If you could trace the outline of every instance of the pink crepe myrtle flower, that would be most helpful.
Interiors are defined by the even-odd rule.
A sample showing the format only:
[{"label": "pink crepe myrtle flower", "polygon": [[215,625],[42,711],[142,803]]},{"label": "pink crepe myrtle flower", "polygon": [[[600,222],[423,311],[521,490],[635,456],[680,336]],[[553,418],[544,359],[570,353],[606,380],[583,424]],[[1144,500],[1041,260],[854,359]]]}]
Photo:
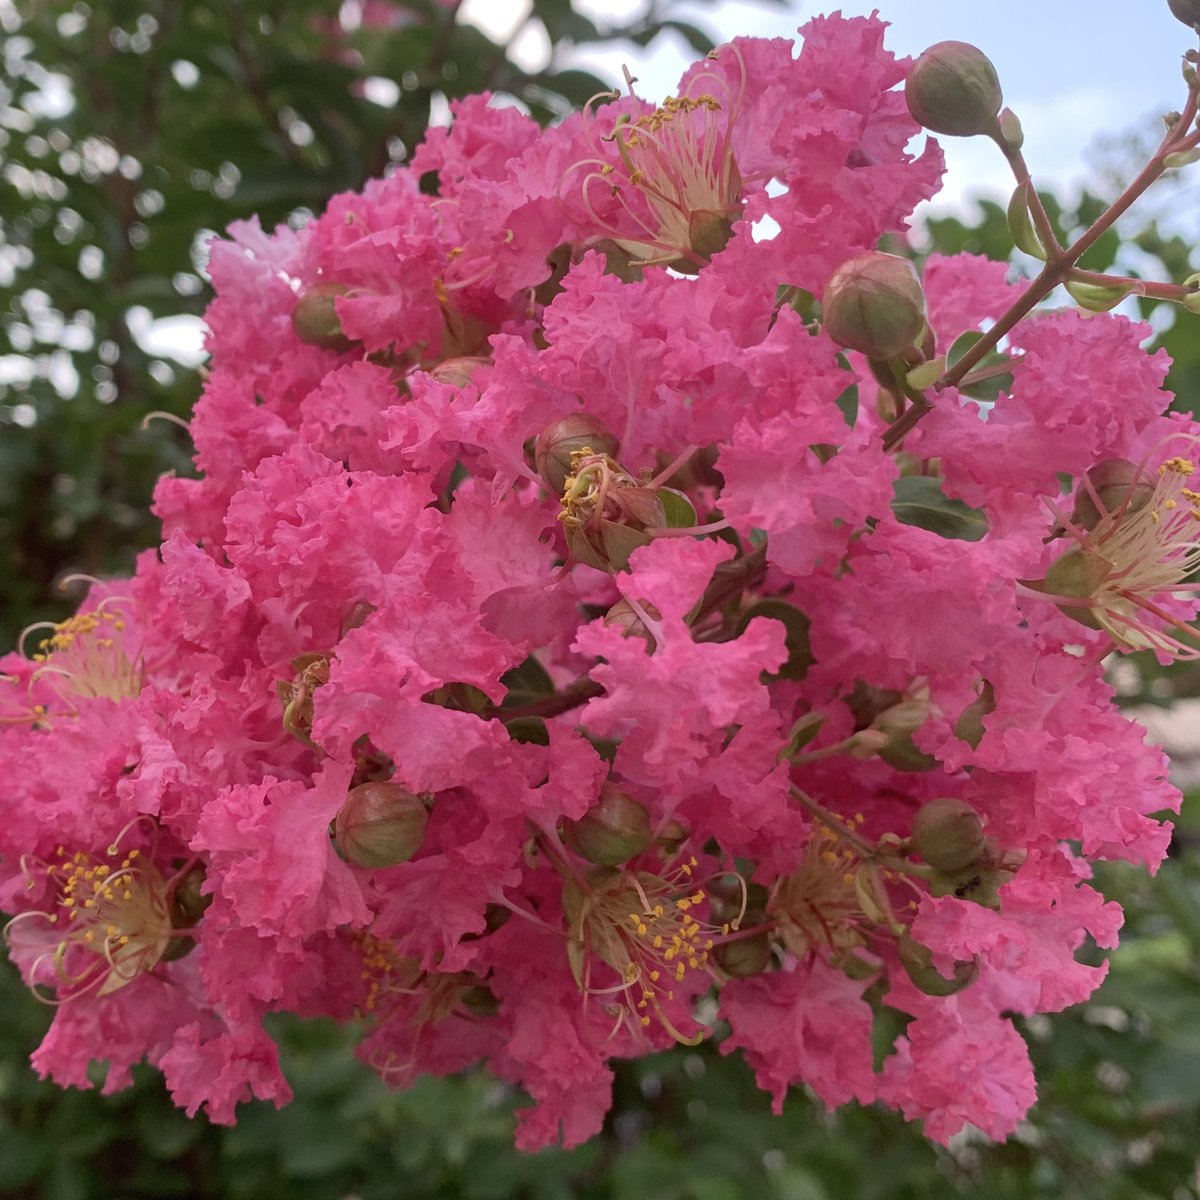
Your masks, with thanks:
[{"label": "pink crepe myrtle flower", "polygon": [[[358,1024],[361,1059],[393,1086],[478,1063],[532,1097],[517,1119],[519,1146],[575,1145],[598,1132],[611,1102],[612,1062],[713,1036],[742,1054],[777,1108],[799,1083],[829,1104],[885,1102],[944,1142],[968,1124],[997,1139],[1011,1134],[1035,1098],[1028,1052],[1005,1013],[1051,1012],[1087,999],[1104,970],[1075,960],[1084,939],[1112,946],[1122,915],[1088,883],[1092,859],[1161,863],[1171,832],[1154,814],[1179,805],[1160,754],[1116,708],[1100,662],[1109,648],[1189,655],[1194,534],[1193,422],[1163,415],[1165,358],[1142,350],[1145,328],[1121,317],[1041,311],[1008,334],[1010,380],[990,407],[947,387],[898,453],[882,444],[890,399],[861,355],[841,355],[812,303],[838,266],[897,233],[938,186],[943,159],[935,142],[912,155],[913,124],[879,19],[832,16],[805,25],[801,44],[741,38],[694,66],[660,107],[626,95],[546,128],[492,97],[467,98],[390,177],[338,196],[301,230],[239,222],[212,247],[211,368],[189,424],[199,478],[160,480],[154,500],[165,534],[128,580],[93,586],[74,617],[36,631],[0,662],[0,760],[6,783],[0,874],[11,959],[57,1012],[33,1065],[66,1085],[88,1086],[87,1063],[107,1058],[109,1091],[144,1057],[186,1110],[230,1122],[243,1099],[289,1097],[262,1019],[276,1010]],[[1002,265],[965,255],[930,259],[923,277],[933,352],[998,318],[1014,299]],[[347,861],[338,825],[366,787],[402,800],[413,836],[393,858]],[[889,1005],[913,1018],[874,1069],[872,997],[886,986]],[[917,487],[981,510],[949,530],[903,498]],[[947,812],[971,834],[941,854]],[[405,15],[380,3],[363,20]]]}]

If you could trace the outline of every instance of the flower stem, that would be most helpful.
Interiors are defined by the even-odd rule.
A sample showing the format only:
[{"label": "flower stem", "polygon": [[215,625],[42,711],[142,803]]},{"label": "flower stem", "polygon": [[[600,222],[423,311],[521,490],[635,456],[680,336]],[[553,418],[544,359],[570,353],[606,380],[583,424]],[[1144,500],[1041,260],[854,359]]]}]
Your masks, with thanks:
[{"label": "flower stem", "polygon": [[[1178,120],[1172,122],[1159,146],[1140,173],[1082,235],[1070,247],[1060,248],[1043,207],[1030,187],[1030,211],[1048,250],[1048,260],[1026,290],[981,338],[932,385],[936,393],[957,386],[1007,334],[1076,269],[1077,262],[1167,169],[1164,161],[1169,155],[1193,149],[1200,143],[1200,132],[1188,133],[1200,103],[1200,84],[1189,86],[1187,102]],[[910,407],[884,431],[883,443],[886,450],[895,448],[933,406],[927,401]],[[1001,145],[1020,183],[1028,180],[1028,170],[1020,153]]]}]

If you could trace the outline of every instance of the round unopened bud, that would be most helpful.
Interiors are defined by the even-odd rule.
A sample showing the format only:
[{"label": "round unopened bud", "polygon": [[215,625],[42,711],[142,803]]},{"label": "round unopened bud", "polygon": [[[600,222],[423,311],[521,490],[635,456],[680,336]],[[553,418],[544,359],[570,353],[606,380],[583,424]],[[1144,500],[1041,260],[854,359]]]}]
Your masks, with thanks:
[{"label": "round unopened bud", "polygon": [[979,967],[978,960],[956,961],[952,978],[944,977],[934,965],[931,951],[906,933],[897,939],[896,945],[900,962],[909,978],[920,991],[932,996],[950,996],[960,991],[974,981],[978,974]]},{"label": "round unopened bud", "polygon": [[344,332],[335,304],[337,298],[347,295],[351,289],[346,285],[334,282],[319,283],[308,289],[300,295],[292,311],[292,325],[300,340],[311,345],[334,350],[344,350],[351,344]]},{"label": "round unopened bud", "polygon": [[334,836],[337,847],[344,858],[355,865],[370,868],[383,868],[408,861],[416,854],[424,838],[428,820],[427,808],[421,799],[398,784],[387,782],[367,782],[351,789],[335,818]]},{"label": "round unopened bud", "polygon": [[547,426],[537,437],[534,448],[535,466],[540,476],[555,493],[562,493],[567,478],[573,473],[571,457],[573,452],[589,449],[596,454],[615,455],[619,445],[618,441],[598,419],[585,412],[575,412]]},{"label": "round unopened bud", "polygon": [[836,270],[830,280],[823,297],[825,331],[840,345],[861,352],[871,358],[890,359],[902,353],[922,335],[925,327],[925,303],[920,281],[911,262],[895,255],[872,251],[847,261]]},{"label": "round unopened bud", "polygon": [[956,41],[944,41],[929,47],[913,64],[906,79],[905,94],[910,113],[922,126],[936,133],[960,136],[991,134],[997,127],[997,116],[1004,100],[995,66],[976,46]]},{"label": "round unopened bud", "polygon": [[1092,530],[1108,515],[1119,514],[1123,516],[1137,512],[1148,505],[1154,493],[1154,484],[1137,465],[1127,459],[1110,459],[1097,464],[1086,472],[1086,481],[1077,489],[1072,517],[1073,523],[1087,530]]},{"label": "round unopened bud", "polygon": [[713,957],[718,967],[733,978],[748,978],[763,972],[771,965],[773,957],[769,936],[765,933],[721,943],[714,948]]},{"label": "round unopened bud", "polygon": [[[621,599],[612,606],[604,617],[604,626],[619,629],[624,637],[634,637],[644,640],[652,652],[657,642],[641,617],[625,599]],[[654,620],[658,620],[662,617],[658,609],[649,603],[643,602],[640,606],[647,615]]]},{"label": "round unopened bud", "polygon": [[610,783],[605,783],[595,804],[578,821],[567,823],[567,841],[584,859],[602,866],[619,866],[645,850],[653,840],[648,811],[640,802]]},{"label": "round unopened bud", "polygon": [[459,387],[464,387],[471,383],[479,368],[490,365],[491,360],[485,357],[468,355],[449,358],[431,367],[428,373],[439,383]]},{"label": "round unopened bud", "polygon": [[694,210],[689,216],[688,231],[689,248],[706,261],[725,248],[732,234],[732,228],[737,215],[731,215],[725,212],[707,209]]},{"label": "round unopened bud", "polygon": [[1168,0],[1169,7],[1173,15],[1187,26],[1194,27],[1200,24],[1200,0]]},{"label": "round unopened bud", "polygon": [[1044,588],[1049,594],[1082,599],[1092,597],[1111,569],[1112,564],[1097,554],[1082,547],[1073,547],[1065,552],[1052,563],[1043,581]]},{"label": "round unopened bud", "polygon": [[937,898],[951,896],[994,909],[1000,908],[999,888],[1012,879],[1012,872],[991,865],[986,857],[980,862],[955,871],[934,871],[927,883],[930,895]]},{"label": "round unopened bud", "polygon": [[917,852],[925,862],[936,870],[946,872],[959,871],[973,864],[983,852],[986,845],[982,821],[977,811],[968,802],[955,798],[939,798],[928,802],[917,812],[912,824],[912,843]]}]

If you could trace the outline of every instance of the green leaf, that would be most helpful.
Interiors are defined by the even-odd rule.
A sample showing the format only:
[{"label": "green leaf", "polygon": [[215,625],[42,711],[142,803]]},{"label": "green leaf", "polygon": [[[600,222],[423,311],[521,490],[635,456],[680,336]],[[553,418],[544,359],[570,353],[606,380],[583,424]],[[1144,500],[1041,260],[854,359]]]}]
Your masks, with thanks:
[{"label": "green leaf", "polygon": [[909,476],[897,480],[894,486],[893,513],[899,522],[928,530],[944,538],[974,542],[982,539],[988,531],[988,522],[982,511],[968,506],[960,500],[946,498],[938,479],[926,476]]},{"label": "green leaf", "polygon": [[783,624],[786,632],[785,641],[788,657],[780,670],[767,678],[783,678],[795,681],[802,680],[815,661],[811,649],[809,638],[811,622],[804,613],[782,599],[770,597],[758,601],[745,610],[741,615],[735,636],[740,636],[754,618],[763,617],[776,620]]},{"label": "green leaf", "polygon": [[1047,259],[1047,251],[1036,228],[1030,209],[1030,203],[1035,194],[1031,180],[1027,180],[1017,186],[1010,199],[1007,212],[1008,228],[1017,247],[1026,253],[1042,261]]},{"label": "green leaf", "polygon": [[514,707],[544,698],[554,693],[555,689],[553,681],[536,656],[530,655],[524,661],[501,676],[500,682],[508,689],[503,701],[504,707]]},{"label": "green leaf", "polygon": [[847,425],[851,428],[855,427],[859,408],[859,396],[857,384],[853,384],[842,392],[835,402],[845,418]]},{"label": "green leaf", "polygon": [[1125,284],[1100,285],[1074,280],[1067,280],[1064,287],[1080,307],[1092,312],[1108,312],[1117,306],[1135,289],[1135,285]]}]

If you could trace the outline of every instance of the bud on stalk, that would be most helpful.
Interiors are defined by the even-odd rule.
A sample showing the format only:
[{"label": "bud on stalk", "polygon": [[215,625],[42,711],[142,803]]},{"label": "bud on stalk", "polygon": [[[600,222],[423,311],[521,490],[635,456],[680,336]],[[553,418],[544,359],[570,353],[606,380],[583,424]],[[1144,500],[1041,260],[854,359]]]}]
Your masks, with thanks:
[{"label": "bud on stalk", "polygon": [[336,308],[336,299],[348,294],[351,289],[346,285],[334,282],[315,284],[300,295],[292,311],[292,325],[299,339],[308,344],[332,350],[343,351],[351,344],[344,332]]},{"label": "bud on stalk", "polygon": [[906,79],[905,94],[910,114],[924,127],[936,133],[958,136],[993,134],[997,131],[997,116],[1004,100],[995,65],[976,47],[959,41],[944,41],[928,48],[914,63]]},{"label": "bud on stalk", "polygon": [[1126,459],[1111,459],[1099,463],[1086,471],[1086,481],[1077,489],[1071,521],[1087,531],[1094,530],[1105,517],[1117,514],[1123,516],[1138,512],[1149,504],[1154,492],[1154,484],[1137,465]]},{"label": "bud on stalk", "polygon": [[577,821],[567,823],[566,840],[582,857],[595,864],[606,866],[619,866],[648,848],[653,839],[648,812],[643,804],[607,781],[602,787],[598,801]]},{"label": "bud on stalk", "polygon": [[823,297],[824,327],[831,338],[841,346],[862,352],[872,359],[892,359],[908,349],[924,332],[926,322],[924,296],[915,268],[907,259],[881,252],[869,252],[841,264],[830,279]]},{"label": "bud on stalk", "polygon": [[618,441],[598,419],[585,412],[575,412],[549,425],[538,436],[534,447],[535,466],[539,474],[553,492],[561,495],[567,479],[573,472],[571,453],[587,449],[598,455],[615,456],[619,445]]},{"label": "bud on stalk", "polygon": [[912,843],[917,852],[928,865],[941,872],[955,872],[972,865],[982,854],[986,845],[982,821],[975,809],[964,800],[946,797],[928,801],[917,813],[912,824]]},{"label": "bud on stalk", "polygon": [[1168,0],[1169,7],[1173,15],[1184,24],[1194,28],[1200,24],[1200,0]]},{"label": "bud on stalk", "polygon": [[346,860],[356,865],[369,868],[389,867],[410,860],[420,848],[426,831],[428,817],[427,808],[421,798],[397,784],[388,782],[367,782],[351,789],[335,818],[334,837],[338,850]]}]

